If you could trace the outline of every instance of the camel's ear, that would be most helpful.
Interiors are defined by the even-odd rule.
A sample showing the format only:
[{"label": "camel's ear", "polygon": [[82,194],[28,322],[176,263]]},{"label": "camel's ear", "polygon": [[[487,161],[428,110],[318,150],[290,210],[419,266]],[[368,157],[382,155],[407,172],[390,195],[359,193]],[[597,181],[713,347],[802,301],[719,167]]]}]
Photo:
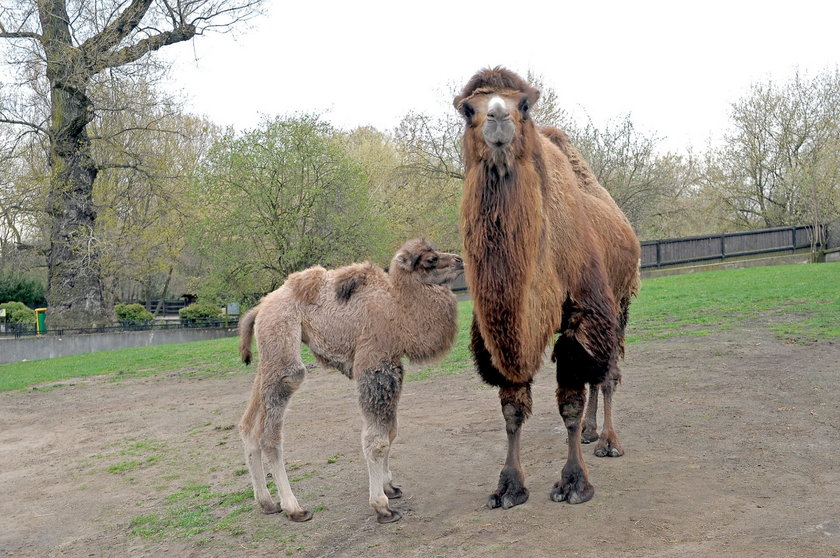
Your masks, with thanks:
[{"label": "camel's ear", "polygon": [[475,109],[467,102],[459,96],[455,98],[454,102],[454,106],[458,111],[465,119],[470,124],[471,120],[475,113]]},{"label": "camel's ear", "polygon": [[415,268],[420,257],[420,254],[412,254],[406,251],[403,251],[398,254],[395,259],[399,267],[405,271],[410,272],[414,271]]},{"label": "camel's ear", "polygon": [[528,93],[524,94],[520,99],[518,106],[519,110],[522,115],[523,120],[530,118],[530,110],[536,103],[539,98],[540,94],[539,90],[533,89]]}]

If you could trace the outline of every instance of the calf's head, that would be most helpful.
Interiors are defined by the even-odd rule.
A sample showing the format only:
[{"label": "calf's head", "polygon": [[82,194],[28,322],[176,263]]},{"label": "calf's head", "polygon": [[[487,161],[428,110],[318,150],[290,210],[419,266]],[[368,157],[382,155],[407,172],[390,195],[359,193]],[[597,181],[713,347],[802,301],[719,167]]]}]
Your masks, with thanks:
[{"label": "calf's head", "polygon": [[464,265],[462,258],[456,254],[437,251],[433,244],[425,239],[415,239],[407,242],[398,250],[393,259],[391,267],[394,271],[411,274],[422,283],[441,285],[454,281],[463,273]]}]

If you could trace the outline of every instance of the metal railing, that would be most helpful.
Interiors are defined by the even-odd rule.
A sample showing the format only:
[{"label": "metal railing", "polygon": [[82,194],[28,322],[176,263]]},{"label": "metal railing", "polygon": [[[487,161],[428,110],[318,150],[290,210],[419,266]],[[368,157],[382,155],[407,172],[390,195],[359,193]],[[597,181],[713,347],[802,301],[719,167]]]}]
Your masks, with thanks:
[{"label": "metal railing", "polygon": [[[791,252],[812,247],[814,226],[809,225],[775,228],[751,231],[649,241],[642,242],[642,252],[641,265],[642,269],[673,265],[694,263],[731,258],[783,252]],[[826,225],[821,225],[823,229],[823,238],[826,238]]]},{"label": "metal railing", "polygon": [[[238,318],[223,318],[182,320],[178,321],[173,320],[146,322],[124,322],[112,326],[90,327],[74,327],[52,328],[48,326],[42,335],[61,336],[65,335],[147,331],[202,328],[219,329],[238,328]],[[0,337],[11,337],[18,338],[26,336],[34,336],[38,335],[35,323],[7,323],[0,331]]]}]

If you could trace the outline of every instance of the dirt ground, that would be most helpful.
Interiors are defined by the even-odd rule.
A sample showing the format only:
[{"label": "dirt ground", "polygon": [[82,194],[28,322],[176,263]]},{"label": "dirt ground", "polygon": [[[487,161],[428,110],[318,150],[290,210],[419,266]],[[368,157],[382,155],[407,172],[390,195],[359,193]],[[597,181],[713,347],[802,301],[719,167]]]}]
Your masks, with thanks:
[{"label": "dirt ground", "polygon": [[248,507],[231,523],[190,533],[183,513],[156,534],[138,535],[138,517],[166,517],[190,485],[206,485],[219,494],[250,487],[235,425],[243,409],[254,370],[235,370],[222,376],[196,377],[183,373],[121,381],[100,378],[55,388],[0,395],[0,556],[268,556],[671,556],[676,557],[735,556],[840,557],[840,347],[837,343],[779,340],[760,323],[705,337],[682,337],[630,345],[616,402],[617,429],[626,454],[623,458],[595,458],[590,445],[584,448],[596,498],[580,506],[549,501],[548,494],[565,460],[565,431],[555,407],[553,373],[546,367],[534,386],[534,415],[524,426],[522,458],[531,495],[527,504],[506,511],[485,508],[486,497],[495,487],[505,451],[503,421],[495,391],[483,386],[472,371],[405,384],[400,407],[400,432],[392,452],[392,470],[406,497],[393,503],[405,516],[398,524],[378,525],[367,503],[367,476],[359,441],[360,422],[354,386],[339,374],[313,369],[287,415],[285,451],[298,500],[316,514],[310,523],[293,524],[282,515],[265,516]]}]

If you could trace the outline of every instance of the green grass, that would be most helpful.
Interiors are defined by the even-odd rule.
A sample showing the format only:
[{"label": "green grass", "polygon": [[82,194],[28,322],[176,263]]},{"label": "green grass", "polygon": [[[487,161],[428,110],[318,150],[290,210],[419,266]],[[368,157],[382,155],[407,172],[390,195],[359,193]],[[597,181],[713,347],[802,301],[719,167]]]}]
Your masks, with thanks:
[{"label": "green grass", "polygon": [[[238,539],[243,543],[253,546],[265,541],[272,541],[283,546],[296,541],[297,535],[283,533],[284,522],[275,517],[266,518],[255,511],[253,491],[249,488],[225,492],[214,491],[209,485],[195,484],[184,486],[167,496],[155,513],[137,515],[129,521],[129,531],[131,535],[152,541],[173,540],[188,540],[198,546],[208,543],[221,532]],[[267,485],[272,493],[277,492],[272,481]],[[318,505],[313,510],[322,511],[328,508],[323,505]],[[295,549],[289,546],[287,553]]]},{"label": "green grass", "polygon": [[680,335],[703,335],[751,322],[760,317],[771,319],[771,330],[783,338],[837,339],[840,335],[840,262],[827,264],[775,266],[704,272],[690,275],[671,276],[645,280],[638,298],[631,306],[627,341],[631,343],[653,338],[665,338]]},{"label": "green grass", "polygon": [[[839,339],[840,332],[840,262],[826,264],[759,267],[734,270],[714,271],[644,280],[639,298],[631,304],[628,343],[684,335],[704,335],[769,317],[772,331],[785,339]],[[0,391],[23,389],[33,385],[106,374],[115,380],[159,374],[208,375],[235,373],[252,373],[252,369],[243,367],[238,359],[237,337],[218,340],[127,349],[0,365]],[[472,302],[464,301],[459,304],[459,328],[453,349],[439,362],[406,374],[406,381],[417,381],[450,374],[471,366],[469,343]],[[304,347],[304,362],[313,362],[311,354]]]}]

